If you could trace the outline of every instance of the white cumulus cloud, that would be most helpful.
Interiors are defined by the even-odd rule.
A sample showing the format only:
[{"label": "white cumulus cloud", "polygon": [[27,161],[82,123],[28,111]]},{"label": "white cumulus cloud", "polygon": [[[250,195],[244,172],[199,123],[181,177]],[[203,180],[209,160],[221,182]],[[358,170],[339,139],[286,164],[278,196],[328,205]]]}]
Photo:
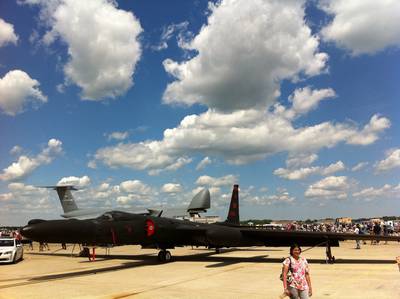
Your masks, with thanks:
[{"label": "white cumulus cloud", "polygon": [[[365,146],[374,143],[382,132],[391,126],[389,119],[379,115],[373,115],[368,123],[361,128],[358,124],[347,122],[342,123],[329,121],[306,126],[294,124],[297,116],[304,115],[317,107],[321,101],[337,97],[335,92],[332,88],[317,89],[307,86],[295,90],[288,100],[288,104],[273,104],[279,94],[279,82],[284,79],[296,80],[304,76],[317,75],[325,69],[326,54],[318,52],[318,38],[311,35],[311,31],[304,20],[304,1],[260,1],[226,0],[210,6],[210,12],[207,23],[193,39],[181,45],[187,50],[194,50],[195,56],[180,63],[169,60],[164,62],[165,67],[177,80],[169,84],[164,94],[164,101],[168,103],[203,104],[209,106],[207,111],[197,115],[189,115],[183,118],[179,125],[165,130],[161,140],[150,140],[134,143],[129,142],[98,149],[89,165],[94,166],[100,162],[110,167],[126,167],[147,171],[151,174],[157,174],[164,170],[174,170],[191,162],[191,155],[200,155],[221,158],[231,164],[243,164],[263,159],[279,152],[288,152],[290,156],[308,154],[310,162],[296,162],[310,164],[317,158],[316,153],[323,148],[331,148],[341,143]],[[303,164],[297,167],[307,166]]]},{"label": "white cumulus cloud", "polygon": [[174,194],[177,193],[182,192],[182,186],[178,183],[167,183],[162,186],[161,191],[164,193]]},{"label": "white cumulus cloud", "polygon": [[154,141],[145,141],[147,142],[133,143],[129,143],[125,144],[121,143],[115,146],[111,146],[102,148],[97,151],[93,160],[89,162],[89,165],[93,167],[97,165],[94,161],[99,160],[109,167],[127,167],[142,170],[148,170],[150,175],[155,175],[164,170],[169,170],[171,171],[176,170],[191,162],[190,158],[179,156],[169,154],[160,142]]},{"label": "white cumulus cloud", "polygon": [[376,163],[375,166],[376,171],[381,172],[387,171],[395,168],[399,168],[400,166],[400,147],[399,149],[395,149],[389,150],[386,154],[386,158]]},{"label": "white cumulus cloud", "polygon": [[309,186],[305,193],[306,198],[321,199],[347,199],[348,195],[348,191],[350,187],[350,184],[346,176],[329,176]]},{"label": "white cumulus cloud", "polygon": [[67,45],[69,60],[64,66],[64,72],[66,76],[66,84],[74,83],[82,89],[82,98],[88,100],[102,100],[108,98],[114,98],[123,94],[133,85],[133,76],[136,65],[141,56],[141,45],[139,41],[139,35],[143,30],[137,18],[130,12],[117,8],[116,2],[109,0],[89,0],[85,1],[73,0],[64,0],[62,1],[26,1],[31,4],[40,4],[43,10],[42,17],[51,28],[43,38],[43,42],[49,45],[59,38]]},{"label": "white cumulus cloud", "polygon": [[[229,163],[234,164],[242,164],[263,159],[269,155],[286,151],[293,154],[316,152],[322,148],[331,148],[341,143],[365,145],[373,143],[385,129],[387,126],[375,126],[376,123],[390,124],[389,119],[379,116],[373,116],[370,122],[361,129],[352,123],[339,123],[325,122],[315,125],[295,128],[291,120],[273,112],[254,110],[241,110],[230,113],[222,113],[211,109],[199,115],[187,115],[176,128],[166,129],[162,140],[150,140],[137,143],[125,143],[98,149],[94,156],[93,163],[99,161],[110,167],[128,167],[141,170],[147,170],[153,173],[169,167],[170,170],[177,163],[180,167],[179,159],[189,162],[189,158],[181,158],[197,153],[207,156],[219,156]],[[363,142],[356,142],[366,135],[374,136]]]},{"label": "white cumulus cloud", "polygon": [[278,188],[276,194],[270,195],[254,195],[250,192],[253,190],[245,190],[245,192],[241,192],[240,196],[242,201],[245,202],[249,203],[253,205],[262,205],[260,206],[268,205],[283,204],[281,203],[289,204],[293,203],[295,201],[295,197],[291,196],[289,192],[284,188]]},{"label": "white cumulus cloud", "polygon": [[391,199],[396,198],[400,198],[400,184],[396,186],[393,186],[389,184],[386,184],[380,188],[370,187],[361,190],[361,191],[353,193],[353,197],[368,200],[378,199],[385,198]]},{"label": "white cumulus cloud", "polygon": [[204,158],[198,163],[197,167],[196,165],[196,170],[201,170],[203,169],[208,165],[212,163],[212,161],[208,156]]},{"label": "white cumulus cloud", "polygon": [[201,176],[196,180],[196,184],[202,186],[218,187],[227,186],[232,186],[238,182],[238,180],[237,176],[233,175],[228,175],[221,177],[214,177],[206,175],[202,176]]},{"label": "white cumulus cloud", "polygon": [[318,37],[313,36],[304,19],[304,1],[225,0],[209,6],[210,12],[207,23],[193,39],[182,45],[185,49],[195,51],[196,55],[188,60],[181,62],[177,62],[167,58],[164,62],[165,70],[178,80],[168,85],[163,96],[164,102],[170,104],[175,103],[189,105],[199,103],[223,111],[229,111],[259,107],[265,107],[273,103],[280,93],[280,87],[279,82],[284,79],[297,80],[300,75],[312,76],[321,73],[324,69],[328,58],[327,54],[318,51],[319,42]]},{"label": "white cumulus cloud", "polygon": [[282,106],[277,103],[275,109],[278,114],[279,113],[288,118],[294,118],[303,115],[316,108],[320,101],[335,97],[336,95],[333,89],[329,88],[325,89],[311,89],[308,85],[307,87],[296,89],[293,94],[289,96],[289,101],[292,103],[292,107],[290,109],[286,109]]},{"label": "white cumulus cloud", "polygon": [[8,186],[9,192],[7,193],[0,194],[0,201],[2,200],[7,204],[2,206],[2,210],[9,211],[9,212],[18,211],[19,214],[26,214],[26,217],[31,217],[33,212],[34,213],[48,214],[55,211],[59,208],[59,203],[50,199],[50,191],[44,188],[40,188],[30,185],[26,185],[22,183],[9,183]]},{"label": "white cumulus cloud", "polygon": [[313,154],[305,153],[293,153],[287,158],[286,162],[286,166],[292,169],[297,167],[306,166],[310,165],[311,164],[318,159],[318,155],[314,153]]},{"label": "white cumulus cloud", "polygon": [[74,176],[64,177],[58,181],[57,185],[72,185],[75,187],[80,188],[84,188],[89,186],[91,182],[91,180],[88,176],[84,175],[86,176],[78,177]]},{"label": "white cumulus cloud", "polygon": [[47,147],[42,150],[38,155],[34,157],[30,157],[23,155],[19,157],[17,161],[12,163],[11,165],[4,169],[0,176],[0,180],[7,181],[12,181],[19,180],[27,176],[33,172],[37,168],[42,165],[50,164],[56,157],[62,153],[62,142],[56,139],[50,139],[48,142]]},{"label": "white cumulus cloud", "polygon": [[107,139],[110,140],[115,140],[120,141],[124,140],[129,137],[129,132],[127,131],[120,132],[116,131],[109,134],[107,134]]},{"label": "white cumulus cloud", "polygon": [[348,49],[353,55],[368,54],[372,54],[391,46],[400,46],[400,2],[396,0],[353,0],[349,1],[345,0],[331,0],[324,1],[321,7],[324,11],[333,16],[332,22],[322,29],[321,34],[324,39],[328,41],[333,41],[341,47]]},{"label": "white cumulus cloud", "polygon": [[389,128],[391,125],[391,123],[387,118],[379,116],[380,115],[374,114],[367,125],[366,124],[360,133],[353,136],[349,139],[348,143],[358,145],[366,145],[374,143],[378,138],[378,134],[382,131]]},{"label": "white cumulus cloud", "polygon": [[130,193],[143,194],[141,195],[148,194],[151,190],[151,188],[140,180],[127,180],[129,181],[124,181],[120,183],[120,190],[124,192]]},{"label": "white cumulus cloud", "polygon": [[318,166],[301,168],[299,169],[291,169],[279,168],[274,171],[274,174],[280,177],[291,180],[299,180],[304,179],[313,174],[328,175],[345,169],[345,164],[341,161],[337,161],[339,162],[333,163],[331,164],[326,167]]},{"label": "white cumulus cloud", "polygon": [[321,173],[323,175],[327,175],[340,171],[347,169],[342,161],[338,161],[338,162],[331,164],[328,166],[324,168],[322,168]]},{"label": "white cumulus cloud", "polygon": [[39,88],[40,83],[36,80],[31,78],[28,74],[20,70],[11,70],[2,78],[0,78],[0,108],[6,115],[14,116],[23,112],[25,107],[30,103],[35,107],[43,103],[47,102],[47,97],[43,95]]},{"label": "white cumulus cloud", "polygon": [[15,145],[10,151],[9,153],[12,155],[17,155],[21,153],[23,149],[19,145]]},{"label": "white cumulus cloud", "polygon": [[15,44],[17,44],[18,38],[14,31],[14,27],[12,24],[5,22],[1,17],[0,19],[0,47],[2,47],[10,43]]},{"label": "white cumulus cloud", "polygon": [[13,194],[11,193],[2,193],[4,194],[0,194],[0,202],[3,201],[8,201],[12,199],[13,199]]}]

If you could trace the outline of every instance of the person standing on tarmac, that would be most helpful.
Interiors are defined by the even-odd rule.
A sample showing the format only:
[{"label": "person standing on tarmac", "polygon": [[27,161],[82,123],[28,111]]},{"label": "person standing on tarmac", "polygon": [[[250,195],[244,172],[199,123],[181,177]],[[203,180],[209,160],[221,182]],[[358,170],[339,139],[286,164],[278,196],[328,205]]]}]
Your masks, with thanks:
[{"label": "person standing on tarmac", "polygon": [[[355,230],[354,228],[354,233],[357,234],[361,234],[360,228],[359,224],[357,224]],[[356,240],[356,249],[361,249],[361,245],[360,247],[361,242],[360,240]]]},{"label": "person standing on tarmac", "polygon": [[[312,290],[310,274],[308,263],[304,257],[300,257],[301,252],[301,248],[296,243],[290,247],[290,256],[283,261],[283,267],[282,276],[283,283],[284,293],[292,299],[307,299],[312,296]],[[288,279],[288,273],[291,278],[292,279]]]}]

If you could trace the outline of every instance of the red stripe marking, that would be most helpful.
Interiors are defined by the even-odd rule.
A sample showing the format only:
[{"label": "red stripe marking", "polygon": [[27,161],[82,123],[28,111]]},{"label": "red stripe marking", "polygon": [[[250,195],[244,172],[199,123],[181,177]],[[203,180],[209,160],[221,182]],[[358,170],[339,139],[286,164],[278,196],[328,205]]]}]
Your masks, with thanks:
[{"label": "red stripe marking", "polygon": [[116,244],[116,236],[115,232],[113,228],[111,228],[111,231],[113,244]]}]

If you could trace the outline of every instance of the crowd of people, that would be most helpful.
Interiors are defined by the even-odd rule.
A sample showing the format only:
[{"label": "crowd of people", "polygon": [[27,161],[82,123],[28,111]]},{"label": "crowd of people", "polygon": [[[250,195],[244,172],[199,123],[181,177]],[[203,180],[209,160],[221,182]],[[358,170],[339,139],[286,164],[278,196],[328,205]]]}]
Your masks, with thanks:
[{"label": "crowd of people", "polygon": [[349,233],[369,234],[380,235],[398,235],[399,233],[394,230],[393,226],[378,222],[352,223],[340,223],[330,224],[326,223],[302,224],[294,222],[293,223],[289,223],[283,228],[286,230],[308,231],[321,232],[326,232]]},{"label": "crowd of people", "polygon": [[[380,236],[380,235],[387,236],[395,236],[400,235],[399,231],[395,231],[394,227],[381,222],[377,222],[369,221],[371,222],[359,223],[345,223],[347,224],[339,223],[332,224],[320,223],[310,224],[288,223],[283,229],[287,230],[296,231],[328,232],[337,233],[343,233],[366,234]],[[361,249],[361,240],[356,240],[356,249]],[[379,244],[379,240],[371,240],[371,245],[375,245]],[[384,244],[388,244],[386,240]],[[367,242],[363,241],[364,245]]]},{"label": "crowd of people", "polygon": [[22,240],[23,238],[19,231],[20,230],[0,230],[0,237],[7,237],[14,238],[18,240]]}]

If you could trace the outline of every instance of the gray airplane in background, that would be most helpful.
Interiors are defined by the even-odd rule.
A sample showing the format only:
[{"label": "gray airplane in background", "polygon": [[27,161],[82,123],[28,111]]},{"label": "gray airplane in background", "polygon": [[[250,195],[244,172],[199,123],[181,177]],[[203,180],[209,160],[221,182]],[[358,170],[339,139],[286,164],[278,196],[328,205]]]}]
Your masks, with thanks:
[{"label": "gray airplane in background", "polygon": [[[132,210],[126,211],[132,213],[146,215],[167,217],[168,218],[183,218],[189,216],[197,215],[201,212],[206,212],[210,207],[210,193],[208,189],[203,189],[195,195],[187,207],[165,208],[160,209],[158,208],[151,208]],[[64,213],[59,216],[70,219],[72,218],[83,219],[93,218],[101,215],[110,210],[111,209],[80,209],[77,205],[71,191],[78,190],[73,185],[66,185],[62,186],[47,186],[44,188],[50,188],[56,190]]]}]

